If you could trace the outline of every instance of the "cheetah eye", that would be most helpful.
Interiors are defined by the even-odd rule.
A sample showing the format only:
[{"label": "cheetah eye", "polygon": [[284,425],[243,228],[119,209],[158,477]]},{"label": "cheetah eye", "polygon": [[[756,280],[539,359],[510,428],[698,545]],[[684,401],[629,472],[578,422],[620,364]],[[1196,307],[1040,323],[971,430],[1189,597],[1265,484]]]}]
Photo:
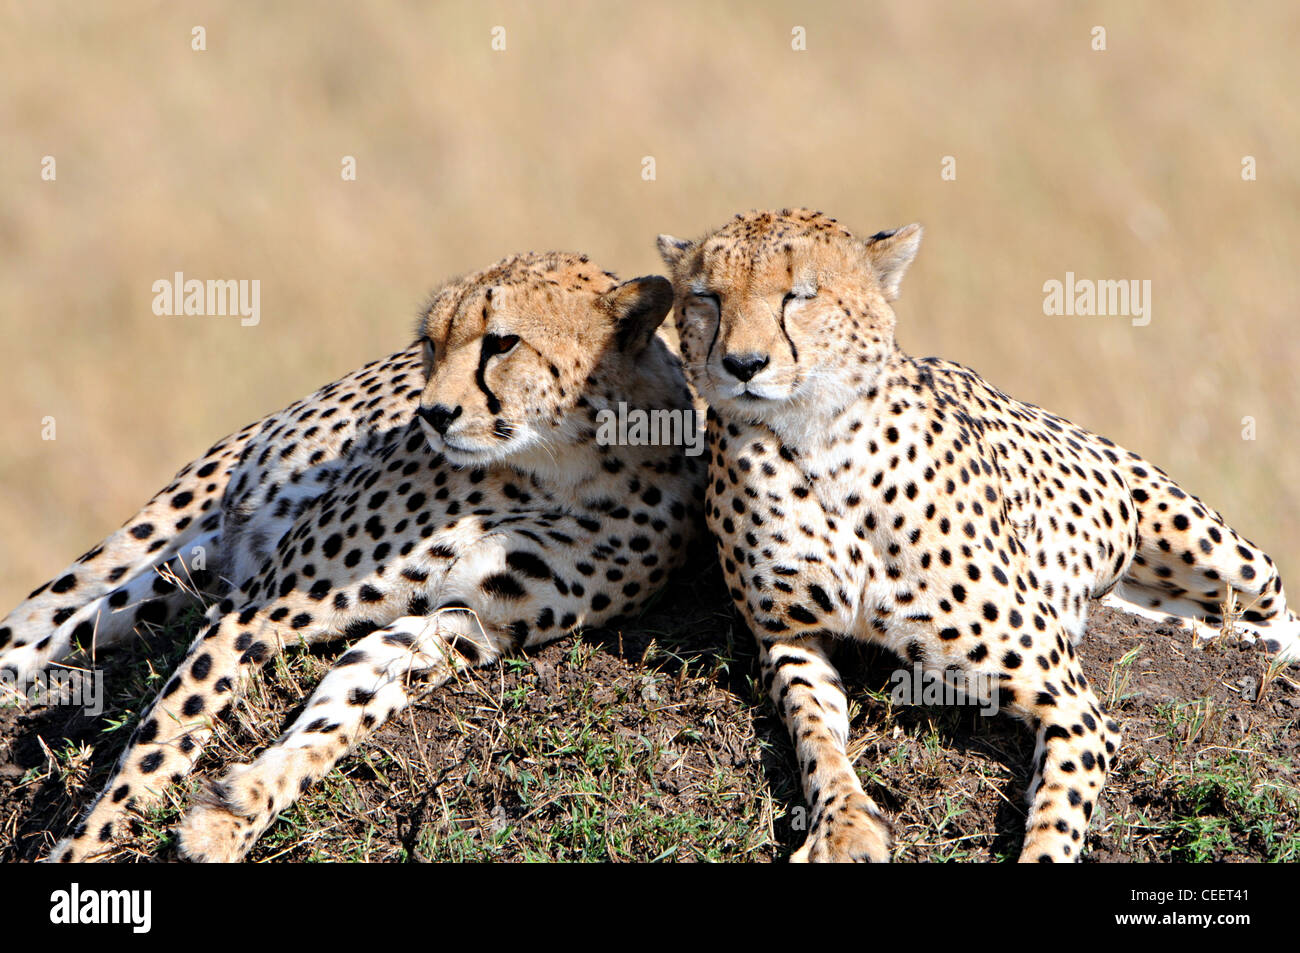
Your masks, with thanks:
[{"label": "cheetah eye", "polygon": [[436,364],[436,349],[432,340],[426,337],[422,339],[422,351],[425,362],[431,365]]},{"label": "cheetah eye", "polygon": [[698,305],[710,306],[716,310],[720,311],[720,299],[717,294],[710,292],[695,292],[691,296],[687,306],[700,306]]},{"label": "cheetah eye", "polygon": [[516,335],[508,335],[500,336],[493,334],[486,334],[483,339],[483,356],[494,356],[509,353],[519,342],[520,338]]},{"label": "cheetah eye", "polygon": [[817,292],[815,289],[809,290],[795,290],[793,289],[784,295],[782,303],[783,310],[791,301],[804,301],[811,300],[817,296]]}]

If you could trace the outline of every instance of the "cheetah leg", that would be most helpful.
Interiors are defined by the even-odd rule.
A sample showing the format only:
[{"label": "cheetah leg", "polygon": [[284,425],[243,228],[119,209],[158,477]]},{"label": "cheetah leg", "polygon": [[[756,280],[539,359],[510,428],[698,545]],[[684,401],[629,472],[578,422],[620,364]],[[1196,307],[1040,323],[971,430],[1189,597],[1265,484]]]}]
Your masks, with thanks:
[{"label": "cheetah leg", "polygon": [[308,786],[326,775],[364,736],[411,703],[412,681],[418,677],[422,691],[438,686],[466,666],[490,663],[514,646],[511,638],[487,636],[468,610],[446,610],[429,616],[406,616],[362,639],[343,656],[321,682],[303,712],[288,730],[252,763],[231,767],[220,781],[210,784],[183,820],[180,830],[180,854],[193,861],[234,862],[243,858],[280,812],[289,807]]},{"label": "cheetah leg", "polygon": [[1027,793],[1030,808],[1026,823],[1026,835],[1019,861],[1024,862],[1069,862],[1079,859],[1086,830],[1120,741],[1119,727],[1102,709],[1073,655],[1055,674],[1063,676],[1059,689],[1054,682],[1046,686],[1056,691],[1043,691],[1039,682],[1015,684],[1016,699],[1025,699],[1012,707],[1015,712],[1038,722],[1033,778]]},{"label": "cheetah leg", "polygon": [[[459,555],[442,580],[430,579],[419,596],[441,606],[431,616],[406,615],[367,636],[339,660],[316,691],[302,717],[252,764],[234,767],[182,822],[181,849],[195,860],[238,860],[310,782],[320,778],[373,728],[409,703],[407,676],[419,674],[425,686],[442,684],[458,667],[487,663],[521,646],[537,646],[563,636],[585,624],[600,624],[616,612],[615,596],[631,599],[629,576],[607,585],[593,579],[590,588],[567,584],[548,561],[549,551],[527,533],[504,529],[483,538]],[[575,521],[556,519],[551,528],[568,536],[576,552],[589,552],[597,547],[591,533]],[[650,590],[637,584],[637,595]]]},{"label": "cheetah leg", "polygon": [[866,795],[846,752],[848,735],[847,700],[840,677],[830,661],[826,640],[815,636],[797,640],[765,642],[760,638],[760,660],[764,682],[786,725],[795,746],[805,797],[812,811],[806,842],[791,856],[791,862],[889,862],[890,856],[891,826],[876,804]]},{"label": "cheetah leg", "polygon": [[[0,620],[0,669],[9,664],[8,651],[47,642],[45,648],[24,653],[19,671],[27,671],[39,655],[49,654],[55,633],[77,613],[84,612],[91,603],[114,592],[122,584],[141,575],[150,576],[156,566],[182,553],[189,562],[199,538],[221,529],[220,498],[242,451],[261,423],[251,425],[215,444],[205,455],[187,465],[130,520],[54,578],[31,593],[28,598]],[[217,553],[209,551],[206,557],[211,564]]]},{"label": "cheetah leg", "polygon": [[58,843],[48,860],[58,862],[96,860],[111,850],[114,837],[124,832],[130,811],[144,809],[159,802],[169,787],[180,782],[190,771],[213,732],[213,719],[224,713],[246,681],[252,666],[261,664],[283,649],[279,626],[267,618],[267,608],[220,615],[225,603],[210,610],[208,627],[192,643],[188,655],[167,683],[133,734],[108,783],[71,836]]},{"label": "cheetah leg", "polygon": [[[195,555],[202,553],[210,559],[220,544],[219,533],[211,532],[194,537],[183,552],[147,567],[107,594],[91,599],[44,638],[15,646],[0,654],[0,668],[12,671],[11,680],[18,684],[25,683],[50,664],[64,659],[79,645],[93,652],[122,644],[130,638],[138,624],[162,625],[189,606],[197,604],[196,597],[212,583],[212,574],[196,565]],[[3,681],[0,691],[9,684]]]},{"label": "cheetah leg", "polygon": [[1280,576],[1272,558],[1227,525],[1218,513],[1176,485],[1166,474],[1144,461],[1129,464],[1128,474],[1138,518],[1138,551],[1121,582],[1105,600],[1107,605],[1162,622],[1175,621],[1203,639],[1217,635],[1222,622],[1221,606],[1228,586],[1240,593],[1238,601],[1244,611],[1237,625],[1249,639],[1259,639],[1267,649],[1291,661],[1300,660],[1300,619],[1288,608]]}]

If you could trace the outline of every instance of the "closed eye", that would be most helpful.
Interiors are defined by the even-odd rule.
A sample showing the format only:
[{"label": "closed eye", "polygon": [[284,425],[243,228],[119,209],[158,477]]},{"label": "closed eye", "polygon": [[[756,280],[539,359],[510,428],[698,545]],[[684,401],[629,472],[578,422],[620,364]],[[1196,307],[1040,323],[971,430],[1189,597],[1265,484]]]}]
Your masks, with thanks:
[{"label": "closed eye", "polygon": [[792,301],[802,301],[811,300],[817,296],[816,289],[792,289],[784,295],[782,304],[783,308]]},{"label": "closed eye", "polygon": [[489,333],[484,335],[482,345],[483,355],[487,357],[505,354],[513,350],[520,340],[518,335],[498,335]]}]

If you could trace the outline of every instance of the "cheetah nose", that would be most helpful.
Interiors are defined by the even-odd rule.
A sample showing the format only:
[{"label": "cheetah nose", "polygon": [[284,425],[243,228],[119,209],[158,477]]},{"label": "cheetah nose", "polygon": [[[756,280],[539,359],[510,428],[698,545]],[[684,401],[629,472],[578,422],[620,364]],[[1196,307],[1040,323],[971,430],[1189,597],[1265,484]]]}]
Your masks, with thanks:
[{"label": "cheetah nose", "polygon": [[461,415],[463,408],[458,405],[454,410],[441,403],[429,408],[420,407],[419,414],[423,421],[427,423],[440,435],[445,436],[447,430],[451,423]]},{"label": "cheetah nose", "polygon": [[725,369],[740,381],[745,382],[750,380],[769,363],[768,355],[750,354],[723,357],[722,363]]}]

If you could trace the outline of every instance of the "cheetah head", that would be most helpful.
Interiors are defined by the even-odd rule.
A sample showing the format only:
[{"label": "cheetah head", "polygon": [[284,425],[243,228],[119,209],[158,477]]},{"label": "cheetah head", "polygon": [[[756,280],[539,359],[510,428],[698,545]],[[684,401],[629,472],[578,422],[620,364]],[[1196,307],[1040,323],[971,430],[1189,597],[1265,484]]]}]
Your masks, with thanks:
[{"label": "cheetah head", "polygon": [[782,418],[809,418],[815,410],[836,411],[872,385],[882,365],[894,350],[895,316],[890,304],[897,296],[901,279],[919,247],[921,227],[915,224],[862,239],[819,211],[788,210],[743,213],[695,243],[661,235],[657,245],[670,270],[676,292],[676,319],[684,360],[700,394],[720,413],[779,426]]},{"label": "cheetah head", "polygon": [[673,305],[670,282],[655,275],[622,283],[578,254],[519,254],[450,284],[436,293],[419,321],[426,381],[416,419],[431,447],[455,466],[480,466],[504,461],[526,467],[539,460],[564,461],[565,446],[590,439],[593,403],[638,379],[639,359]]}]

